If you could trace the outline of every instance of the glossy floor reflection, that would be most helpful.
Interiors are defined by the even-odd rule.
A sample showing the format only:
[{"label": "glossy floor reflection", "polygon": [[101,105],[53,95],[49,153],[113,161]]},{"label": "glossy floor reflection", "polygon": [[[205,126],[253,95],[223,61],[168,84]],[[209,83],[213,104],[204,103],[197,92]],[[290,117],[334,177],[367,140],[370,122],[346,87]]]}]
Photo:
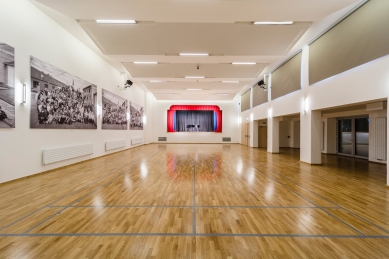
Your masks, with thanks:
[{"label": "glossy floor reflection", "polygon": [[323,166],[310,166],[299,162],[299,149],[281,149],[281,154],[269,154],[263,149],[245,147],[240,145],[172,144],[151,144],[132,149],[30,178],[0,185],[0,258],[338,258],[389,258],[389,190],[386,186],[386,166],[346,157],[323,155]]}]

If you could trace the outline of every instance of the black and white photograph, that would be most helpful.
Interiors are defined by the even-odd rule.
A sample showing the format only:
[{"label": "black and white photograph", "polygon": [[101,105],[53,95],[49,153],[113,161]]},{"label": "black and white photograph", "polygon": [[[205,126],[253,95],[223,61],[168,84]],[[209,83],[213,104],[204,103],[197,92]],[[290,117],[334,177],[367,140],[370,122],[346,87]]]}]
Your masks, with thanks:
[{"label": "black and white photograph", "polygon": [[4,43],[0,42],[0,128],[15,128],[15,67],[14,48]]},{"label": "black and white photograph", "polygon": [[131,118],[130,123],[130,130],[143,130],[143,107],[133,102],[130,102],[130,114]]},{"label": "black and white photograph", "polygon": [[127,121],[128,101],[124,98],[119,96],[104,89],[102,89],[102,129],[125,130],[127,130]]},{"label": "black and white photograph", "polygon": [[31,109],[30,128],[60,129],[97,129],[97,114],[96,110],[97,98],[97,86],[37,58],[31,56]]}]

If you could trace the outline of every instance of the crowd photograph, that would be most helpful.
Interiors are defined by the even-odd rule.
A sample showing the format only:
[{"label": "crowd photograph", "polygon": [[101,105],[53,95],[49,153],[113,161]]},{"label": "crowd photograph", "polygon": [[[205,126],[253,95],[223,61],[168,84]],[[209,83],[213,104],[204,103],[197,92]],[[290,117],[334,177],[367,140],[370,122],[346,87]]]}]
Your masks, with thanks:
[{"label": "crowd photograph", "polygon": [[96,113],[97,95],[97,86],[90,83],[67,72],[31,56],[31,115],[30,128],[37,128],[62,129],[97,129],[97,117]]},{"label": "crowd photograph", "polygon": [[0,128],[15,128],[15,68],[14,48],[4,43],[0,42]]},{"label": "crowd photograph", "polygon": [[130,102],[130,119],[131,117],[130,124],[130,130],[143,130],[143,107],[133,102]]},{"label": "crowd photograph", "polygon": [[127,121],[128,101],[125,99],[119,96],[104,89],[102,89],[102,129],[127,130]]}]

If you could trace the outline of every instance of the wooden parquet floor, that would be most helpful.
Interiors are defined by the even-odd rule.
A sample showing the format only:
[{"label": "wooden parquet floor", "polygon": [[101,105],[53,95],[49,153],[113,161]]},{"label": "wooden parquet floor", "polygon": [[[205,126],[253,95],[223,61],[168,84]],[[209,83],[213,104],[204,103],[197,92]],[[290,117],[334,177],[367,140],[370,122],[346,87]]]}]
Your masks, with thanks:
[{"label": "wooden parquet floor", "polygon": [[299,162],[299,149],[281,149],[281,154],[268,154],[265,149],[251,148],[235,144],[150,144],[56,170],[52,172],[0,185],[0,258],[338,258],[389,258],[389,189],[386,185],[386,166],[347,157],[323,155],[323,166],[311,166]]}]

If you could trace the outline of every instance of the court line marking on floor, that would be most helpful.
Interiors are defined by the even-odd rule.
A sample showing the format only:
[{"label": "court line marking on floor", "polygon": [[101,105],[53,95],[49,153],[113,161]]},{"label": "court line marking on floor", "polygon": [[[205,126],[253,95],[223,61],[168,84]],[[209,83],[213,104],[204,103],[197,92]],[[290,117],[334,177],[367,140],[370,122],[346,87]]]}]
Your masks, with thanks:
[{"label": "court line marking on floor", "polygon": [[[47,208],[51,206],[53,204],[65,198],[82,190],[88,187],[97,181],[98,181],[116,173],[120,170],[129,165],[141,159],[143,157],[139,158],[126,164],[120,168],[115,170],[115,172],[112,172],[96,179],[91,182],[88,184],[70,193],[66,194],[53,202],[49,203],[49,204],[34,211],[26,215],[7,225],[0,228],[0,232],[1,231],[25,219],[31,216],[45,208]],[[156,153],[157,153],[157,151],[153,152]]]},{"label": "court line marking on floor", "polygon": [[[60,214],[70,206],[73,205],[92,193],[98,190],[103,187],[112,182],[121,176],[129,172],[134,169],[137,165],[137,164],[133,165],[129,168],[129,169],[115,177],[109,181],[105,183],[104,183],[99,187],[95,188],[94,190],[87,194],[83,196],[79,199],[75,201],[67,206],[66,206],[61,210],[50,216],[44,220],[40,222],[31,228],[24,232],[24,234],[26,234],[37,227],[41,225],[52,218],[59,214]],[[155,151],[150,157],[152,157],[159,152]],[[136,160],[131,162],[132,163],[141,159],[143,158],[140,158]],[[47,208],[47,206],[43,207],[46,208]]]},{"label": "court line marking on floor", "polygon": [[196,234],[196,230],[197,226],[196,221],[196,160],[194,163],[194,198],[193,203],[194,201],[193,206],[193,233]]},{"label": "court line marking on floor", "polygon": [[[281,174],[274,171],[275,170],[270,170],[271,172],[276,174],[295,185],[311,193],[332,204],[333,204],[339,208],[344,210],[359,218],[368,223],[382,230],[387,233],[389,233],[389,231],[368,220],[357,214],[334,202],[312,191],[307,188],[300,185],[291,180],[287,177]],[[255,166],[252,167],[256,168]],[[328,213],[327,211],[326,213]]]},{"label": "court line marking on floor", "polygon": [[[281,185],[285,188],[297,195],[303,199],[307,201],[313,205],[317,207],[325,213],[330,216],[334,218],[348,227],[354,231],[358,233],[363,236],[365,236],[365,234],[349,224],[341,219],[337,217],[331,213],[321,208],[315,203],[313,202],[309,199],[300,194],[296,191],[292,189],[283,183],[276,179],[272,176],[262,171],[263,170],[262,168],[260,169],[256,166],[253,165],[251,161],[249,161],[248,164],[250,164],[252,168],[254,168],[256,171],[269,178]],[[273,172],[277,174],[279,173]],[[336,204],[335,204],[335,205],[339,206]]]},{"label": "court line marking on floor", "polygon": [[389,236],[367,236],[345,235],[325,235],[303,234],[245,234],[211,233],[44,233],[38,234],[27,233],[25,234],[0,234],[0,237],[62,237],[66,236],[73,237],[100,237],[108,236],[112,237],[135,236],[179,236],[202,237],[267,237],[306,238],[321,238],[360,239],[389,239]]},{"label": "court line marking on floor", "polygon": [[[100,205],[102,206],[96,205],[77,205],[67,206],[63,205],[65,206],[50,206],[47,208],[61,208],[65,207],[72,208],[193,208],[193,206],[187,205],[181,205],[183,206],[177,205]],[[208,208],[212,209],[213,208],[215,209],[220,208],[233,209],[237,208],[258,209],[318,209],[322,208],[327,209],[341,209],[337,207],[328,207],[306,206],[243,206],[245,205],[239,206],[208,206],[196,205],[196,208]]]}]

